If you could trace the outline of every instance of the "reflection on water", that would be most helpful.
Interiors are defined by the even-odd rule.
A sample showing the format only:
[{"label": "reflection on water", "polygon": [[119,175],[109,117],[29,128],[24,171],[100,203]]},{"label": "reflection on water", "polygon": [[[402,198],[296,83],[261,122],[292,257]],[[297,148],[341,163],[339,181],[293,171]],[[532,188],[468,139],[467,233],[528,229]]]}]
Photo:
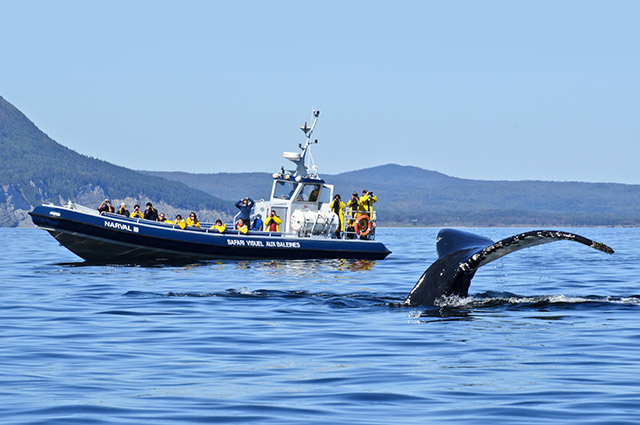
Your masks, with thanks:
[{"label": "reflection on water", "polygon": [[361,260],[335,259],[313,260],[282,260],[210,260],[184,264],[183,262],[141,263],[130,264],[122,263],[112,264],[83,261],[56,263],[56,265],[66,267],[131,267],[158,268],[188,270],[204,267],[214,270],[220,270],[230,267],[237,269],[244,269],[257,268],[267,272],[271,269],[285,272],[289,272],[295,275],[299,275],[314,271],[332,270],[347,271],[367,271],[372,269],[376,265],[376,260]]},{"label": "reflection on water", "polygon": [[[605,257],[584,247],[551,244],[516,253],[480,270],[473,279],[468,297],[450,297],[434,307],[416,308],[401,305],[411,287],[434,258],[435,229],[380,229],[378,235],[394,253],[378,262],[334,260],[258,261],[211,261],[188,264],[140,266],[98,265],[74,262],[75,257],[41,230],[0,229],[0,242],[9,252],[0,258],[0,360],[3,383],[0,411],[3,423],[199,424],[203,423],[352,424],[414,424],[423,422],[467,424],[488,423],[636,423],[640,410],[637,401],[640,340],[639,253],[640,229],[581,229],[580,233],[617,247],[616,254]],[[515,233],[514,229],[487,229],[476,232],[498,239]]]}]

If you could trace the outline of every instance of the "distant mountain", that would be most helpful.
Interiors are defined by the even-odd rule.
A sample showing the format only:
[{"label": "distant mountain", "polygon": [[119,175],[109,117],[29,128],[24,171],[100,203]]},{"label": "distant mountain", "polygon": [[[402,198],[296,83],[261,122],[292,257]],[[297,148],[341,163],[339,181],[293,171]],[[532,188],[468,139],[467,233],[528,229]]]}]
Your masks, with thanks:
[{"label": "distant mountain", "polygon": [[111,197],[113,202],[127,201],[130,210],[134,202],[144,204],[149,200],[170,214],[179,209],[211,212],[210,216],[227,216],[230,212],[228,203],[211,195],[175,181],[151,176],[77,153],[55,142],[35,126],[24,114],[0,96],[0,149],[2,156],[0,171],[0,226],[30,225],[27,214],[34,206],[44,202],[65,203],[70,200],[95,207],[106,197]]},{"label": "distant mountain", "polygon": [[[353,191],[372,190],[380,201],[376,205],[380,225],[476,226],[640,226],[640,185],[597,183],[535,181],[489,181],[461,179],[417,167],[389,164],[376,167],[321,177],[333,185],[345,201]],[[145,172],[149,174],[179,181],[231,202],[247,194],[255,199],[270,197],[271,177],[266,173],[232,173],[204,174]]]},{"label": "distant mountain", "polygon": [[198,174],[182,172],[140,171],[149,175],[179,182],[217,197],[234,203],[241,198],[248,196],[256,200],[263,198],[269,198],[272,182],[272,175],[268,173],[255,172],[251,173],[228,173]]},{"label": "distant mountain", "polygon": [[[130,207],[133,202],[144,204],[148,199],[169,215],[194,209],[204,219],[228,218],[235,213],[234,202],[241,197],[248,196],[258,199],[269,197],[272,179],[269,173],[235,173],[193,174],[181,172],[134,171],[77,153],[53,141],[12,105],[0,96],[0,147],[2,154],[0,162],[0,226],[29,225],[28,211],[41,202],[65,203],[70,200],[90,206],[97,205],[107,196],[116,204],[123,199]],[[379,225],[473,226],[640,226],[640,185],[600,183],[530,181],[488,181],[461,179],[416,167],[388,164],[334,175],[322,175],[327,182],[333,184],[346,202],[353,191],[372,190],[378,197],[377,209]]]}]

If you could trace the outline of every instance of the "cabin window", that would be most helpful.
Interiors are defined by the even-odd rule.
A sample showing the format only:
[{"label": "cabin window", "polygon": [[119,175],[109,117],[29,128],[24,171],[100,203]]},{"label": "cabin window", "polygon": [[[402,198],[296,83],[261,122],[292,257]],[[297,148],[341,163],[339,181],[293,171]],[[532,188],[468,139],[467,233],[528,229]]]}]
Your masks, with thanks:
[{"label": "cabin window", "polygon": [[283,199],[287,200],[291,198],[296,187],[296,183],[294,182],[278,180],[276,183],[273,197],[276,198]]},{"label": "cabin window", "polygon": [[329,203],[332,201],[331,196],[331,188],[327,186],[323,185],[320,195],[320,202],[323,203]]},{"label": "cabin window", "polygon": [[303,187],[302,192],[298,196],[297,201],[302,202],[317,202],[318,200],[320,189],[320,185],[316,184],[308,184]]}]

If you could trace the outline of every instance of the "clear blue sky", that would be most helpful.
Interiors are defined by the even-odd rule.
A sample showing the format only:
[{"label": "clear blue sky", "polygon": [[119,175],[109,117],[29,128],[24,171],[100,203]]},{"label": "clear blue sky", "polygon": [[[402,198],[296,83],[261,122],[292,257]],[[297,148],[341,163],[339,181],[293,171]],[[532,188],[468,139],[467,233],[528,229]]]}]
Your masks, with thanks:
[{"label": "clear blue sky", "polygon": [[305,138],[297,127],[310,118],[312,107],[321,110],[313,155],[322,173],[336,173],[390,163],[416,166],[463,178],[505,180],[603,181],[640,184],[640,1],[292,1],[288,2],[140,1],[24,1],[3,2],[0,14],[0,95],[20,109],[54,140],[81,153],[135,169],[199,172],[274,171],[287,164],[281,152],[293,150]]}]

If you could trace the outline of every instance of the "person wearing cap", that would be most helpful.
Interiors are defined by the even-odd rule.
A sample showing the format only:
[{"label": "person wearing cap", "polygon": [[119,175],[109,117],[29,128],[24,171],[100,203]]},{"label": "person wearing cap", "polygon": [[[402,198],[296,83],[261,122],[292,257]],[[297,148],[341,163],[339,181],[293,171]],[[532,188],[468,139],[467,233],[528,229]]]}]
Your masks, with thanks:
[{"label": "person wearing cap", "polygon": [[100,213],[105,212],[113,213],[114,211],[113,205],[112,207],[109,199],[105,199],[100,205],[97,209]]},{"label": "person wearing cap", "polygon": [[127,211],[126,206],[124,202],[122,202],[120,207],[117,212],[117,214],[123,215],[128,217],[130,214],[128,210]]},{"label": "person wearing cap", "polygon": [[373,203],[377,202],[377,197],[371,192],[365,189],[362,193],[362,195],[359,199],[360,211],[364,213],[370,217],[373,210]]}]

